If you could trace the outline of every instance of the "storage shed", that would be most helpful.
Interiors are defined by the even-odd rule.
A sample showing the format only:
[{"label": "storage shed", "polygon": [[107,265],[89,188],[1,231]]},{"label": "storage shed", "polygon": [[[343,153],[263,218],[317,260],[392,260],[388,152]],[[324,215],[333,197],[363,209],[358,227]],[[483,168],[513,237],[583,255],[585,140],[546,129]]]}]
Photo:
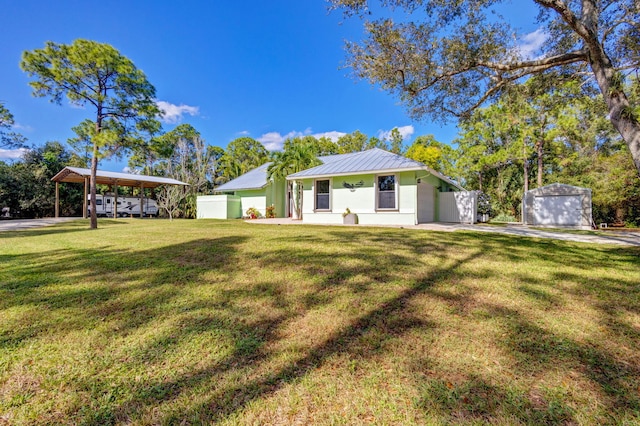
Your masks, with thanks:
[{"label": "storage shed", "polygon": [[593,222],[592,217],[592,198],[591,189],[555,183],[546,186],[527,191],[523,200],[523,223],[527,225],[558,227],[565,227],[585,229],[590,229]]}]

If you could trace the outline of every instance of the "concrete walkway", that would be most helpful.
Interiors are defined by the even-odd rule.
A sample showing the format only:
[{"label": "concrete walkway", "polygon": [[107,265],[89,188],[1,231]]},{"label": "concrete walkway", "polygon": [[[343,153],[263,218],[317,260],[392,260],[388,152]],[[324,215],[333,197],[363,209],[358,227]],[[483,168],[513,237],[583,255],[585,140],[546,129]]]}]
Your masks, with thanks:
[{"label": "concrete walkway", "polygon": [[30,229],[43,227],[74,220],[81,219],[78,217],[65,217],[61,218],[53,218],[31,219],[18,219],[0,220],[0,232],[7,231],[13,231]]},{"label": "concrete walkway", "polygon": [[[467,231],[484,232],[537,238],[541,238],[588,243],[625,245],[640,246],[640,233],[636,232],[614,231],[602,231],[595,234],[582,233],[578,232],[574,233],[561,230],[555,230],[551,229],[547,230],[535,229],[522,225],[515,225],[499,226],[476,224],[434,223],[429,223],[410,226],[388,225],[374,225],[378,227],[391,227],[409,229],[416,229],[437,231],[444,232]],[[262,219],[246,220],[247,223],[258,224],[285,225],[301,225],[303,221],[286,218],[277,218],[275,219]],[[368,225],[331,225],[334,226],[370,226]]]}]

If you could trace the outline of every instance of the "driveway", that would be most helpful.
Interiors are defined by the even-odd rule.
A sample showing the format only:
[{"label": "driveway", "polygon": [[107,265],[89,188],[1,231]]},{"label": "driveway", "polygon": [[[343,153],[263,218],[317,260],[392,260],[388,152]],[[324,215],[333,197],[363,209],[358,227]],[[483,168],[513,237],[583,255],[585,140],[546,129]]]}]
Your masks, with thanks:
[{"label": "driveway", "polygon": [[[636,232],[612,231],[603,231],[591,234],[587,231],[574,233],[571,231],[549,229],[547,230],[535,229],[522,225],[514,225],[500,226],[476,224],[432,223],[409,226],[386,225],[374,225],[380,227],[392,227],[408,229],[419,229],[445,232],[466,231],[485,232],[537,238],[541,238],[588,243],[609,244],[640,246],[640,233]],[[246,220],[247,223],[259,224],[288,225],[302,224],[301,221],[284,218],[282,219],[262,219]],[[369,226],[367,225],[332,225],[335,226]]]},{"label": "driveway", "polygon": [[53,218],[31,219],[0,220],[0,232],[7,231],[13,231],[30,229],[53,225],[56,224],[79,219],[81,219],[77,217],[65,217],[61,218]]},{"label": "driveway", "polygon": [[536,229],[523,225],[511,225],[501,226],[474,224],[452,224],[435,223],[431,224],[426,224],[416,225],[415,228],[448,231],[457,231],[462,230],[495,233],[528,237],[541,238],[588,243],[628,245],[640,246],[640,233],[636,232],[614,231],[602,231],[595,233],[587,233],[590,231],[578,232],[566,230],[556,230],[552,229],[544,230],[538,228]]}]

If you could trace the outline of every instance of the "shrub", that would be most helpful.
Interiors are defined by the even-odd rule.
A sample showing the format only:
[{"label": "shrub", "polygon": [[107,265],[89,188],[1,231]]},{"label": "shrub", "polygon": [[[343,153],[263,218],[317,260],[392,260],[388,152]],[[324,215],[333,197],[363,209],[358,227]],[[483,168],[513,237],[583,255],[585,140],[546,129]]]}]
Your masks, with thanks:
[{"label": "shrub", "polygon": [[487,194],[483,192],[479,192],[478,195],[477,200],[478,204],[477,213],[482,214],[490,214],[491,212],[491,203],[490,196]]},{"label": "shrub", "polygon": [[517,220],[514,216],[503,213],[501,213],[495,217],[490,221],[495,222],[517,222]]},{"label": "shrub", "polygon": [[252,219],[255,219],[261,217],[261,212],[260,214],[259,210],[254,207],[250,207],[246,212],[246,215]]},{"label": "shrub", "polygon": [[275,218],[275,207],[272,203],[272,205],[266,207],[266,217],[269,218]]}]

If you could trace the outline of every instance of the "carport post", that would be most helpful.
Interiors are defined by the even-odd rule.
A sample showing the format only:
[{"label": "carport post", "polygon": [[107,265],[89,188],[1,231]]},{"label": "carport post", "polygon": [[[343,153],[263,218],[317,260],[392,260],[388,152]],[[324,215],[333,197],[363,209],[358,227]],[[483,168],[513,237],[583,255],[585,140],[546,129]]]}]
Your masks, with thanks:
[{"label": "carport post", "polygon": [[56,181],[55,186],[55,218],[58,218],[59,216],[59,183],[60,182]]},{"label": "carport post", "polygon": [[83,210],[83,218],[87,219],[88,215],[88,205],[87,207],[88,199],[87,201],[88,195],[88,183],[89,177],[85,177],[84,180],[84,189]]},{"label": "carport post", "polygon": [[114,192],[113,217],[115,220],[118,216],[118,211],[117,207],[118,203],[118,187],[117,180],[115,180],[114,183]]},{"label": "carport post", "polygon": [[140,186],[140,218],[144,218],[144,185],[141,181]]}]

